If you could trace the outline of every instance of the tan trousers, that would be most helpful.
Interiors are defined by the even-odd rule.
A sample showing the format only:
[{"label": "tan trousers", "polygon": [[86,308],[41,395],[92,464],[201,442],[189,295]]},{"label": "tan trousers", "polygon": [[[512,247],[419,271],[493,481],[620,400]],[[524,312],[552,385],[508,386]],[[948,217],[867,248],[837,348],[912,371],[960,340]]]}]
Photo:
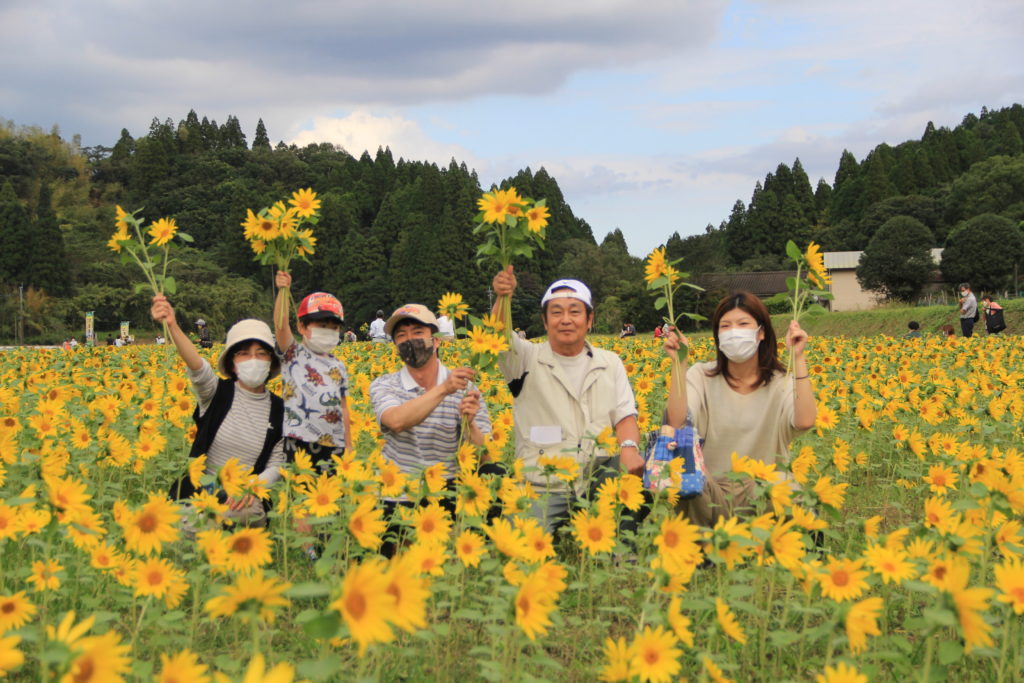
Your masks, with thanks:
[{"label": "tan trousers", "polygon": [[707,477],[703,493],[695,497],[679,501],[677,508],[694,524],[707,527],[713,527],[719,518],[745,515],[753,512],[751,501],[755,482],[751,480],[737,481],[724,477],[712,477]]}]

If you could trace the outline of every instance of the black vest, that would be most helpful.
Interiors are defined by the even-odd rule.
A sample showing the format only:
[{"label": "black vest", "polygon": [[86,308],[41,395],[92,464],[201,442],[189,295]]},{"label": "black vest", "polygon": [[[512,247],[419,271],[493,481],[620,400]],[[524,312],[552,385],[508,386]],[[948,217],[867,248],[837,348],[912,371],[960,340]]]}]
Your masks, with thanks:
[{"label": "black vest", "polygon": [[[201,416],[198,404],[193,414],[193,418],[197,426],[196,436],[189,454],[190,458],[199,457],[207,452],[214,439],[221,424],[232,407],[235,391],[235,381],[231,380],[219,379],[215,394],[205,412]],[[255,474],[261,474],[265,469],[274,447],[283,435],[284,404],[280,396],[270,393],[271,406],[268,425],[262,449],[252,468]],[[173,483],[170,492],[171,498],[178,500],[191,497],[195,491],[187,472],[183,476]]]}]

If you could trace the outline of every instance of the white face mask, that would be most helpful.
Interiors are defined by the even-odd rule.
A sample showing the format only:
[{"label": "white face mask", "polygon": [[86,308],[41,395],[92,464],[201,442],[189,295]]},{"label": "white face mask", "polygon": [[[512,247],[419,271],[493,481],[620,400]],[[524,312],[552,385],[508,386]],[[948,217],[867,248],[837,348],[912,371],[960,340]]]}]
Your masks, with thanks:
[{"label": "white face mask", "polygon": [[718,349],[732,362],[741,363],[756,355],[759,345],[758,334],[761,328],[753,329],[729,329],[719,333]]},{"label": "white face mask", "polygon": [[340,340],[340,331],[336,329],[332,329],[324,327],[311,327],[309,336],[304,340],[305,346],[315,353],[324,354],[330,353],[338,344]]},{"label": "white face mask", "polygon": [[253,388],[257,388],[263,385],[269,375],[271,365],[270,361],[258,359],[250,359],[235,364],[235,371],[239,381],[247,387]]}]

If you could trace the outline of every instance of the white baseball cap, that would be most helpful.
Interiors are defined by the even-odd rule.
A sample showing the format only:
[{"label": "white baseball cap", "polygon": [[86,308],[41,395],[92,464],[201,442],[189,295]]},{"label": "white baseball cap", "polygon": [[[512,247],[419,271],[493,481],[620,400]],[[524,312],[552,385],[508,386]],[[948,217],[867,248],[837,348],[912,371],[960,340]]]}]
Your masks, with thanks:
[{"label": "white baseball cap", "polygon": [[542,299],[541,304],[542,308],[549,301],[556,298],[573,298],[581,301],[589,308],[593,308],[591,291],[586,285],[579,281],[574,279],[560,279],[551,284],[547,289]]}]

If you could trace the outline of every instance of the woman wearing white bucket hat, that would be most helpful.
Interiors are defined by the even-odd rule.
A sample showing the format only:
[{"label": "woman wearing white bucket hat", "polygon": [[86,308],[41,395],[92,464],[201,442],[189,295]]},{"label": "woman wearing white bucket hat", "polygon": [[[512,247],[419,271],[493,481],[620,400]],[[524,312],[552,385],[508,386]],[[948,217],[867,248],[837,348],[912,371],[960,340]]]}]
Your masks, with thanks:
[{"label": "woman wearing white bucket hat", "polygon": [[[236,458],[242,466],[251,468],[265,486],[270,486],[280,478],[278,469],[285,461],[281,436],[283,420],[283,403],[281,398],[267,391],[266,382],[280,373],[280,364],[273,350],[274,339],[269,326],[261,320],[249,319],[238,322],[228,331],[225,347],[218,361],[218,371],[228,379],[219,379],[211,366],[198,352],[176,321],[173,308],[163,295],[154,296],[151,314],[154,320],[166,323],[170,336],[186,366],[198,400],[194,416],[198,430],[189,457],[207,456],[205,474],[216,475],[229,459]],[[237,498],[223,498],[229,509],[225,516],[245,525],[265,525],[266,516],[262,501],[250,494]],[[189,498],[195,490],[187,473],[172,486],[171,497],[179,500]]]}]

